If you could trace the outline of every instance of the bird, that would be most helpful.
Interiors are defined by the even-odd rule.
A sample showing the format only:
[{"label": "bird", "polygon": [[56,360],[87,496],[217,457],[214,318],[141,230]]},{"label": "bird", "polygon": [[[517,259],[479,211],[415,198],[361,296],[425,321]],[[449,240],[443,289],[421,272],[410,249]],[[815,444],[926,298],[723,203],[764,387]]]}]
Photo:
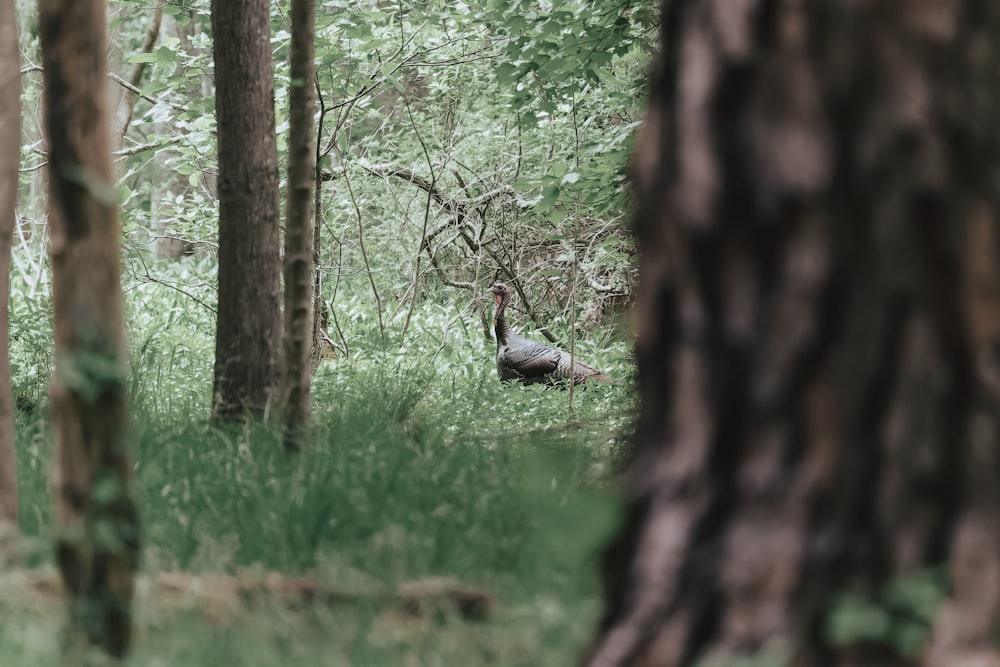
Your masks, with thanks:
[{"label": "bird", "polygon": [[497,345],[497,372],[502,381],[516,380],[526,385],[541,383],[551,385],[570,380],[576,385],[589,381],[612,381],[595,368],[571,357],[570,353],[546,344],[524,338],[511,328],[505,317],[505,311],[511,297],[510,287],[503,283],[496,283],[488,291],[493,294],[496,305],[494,323]]}]

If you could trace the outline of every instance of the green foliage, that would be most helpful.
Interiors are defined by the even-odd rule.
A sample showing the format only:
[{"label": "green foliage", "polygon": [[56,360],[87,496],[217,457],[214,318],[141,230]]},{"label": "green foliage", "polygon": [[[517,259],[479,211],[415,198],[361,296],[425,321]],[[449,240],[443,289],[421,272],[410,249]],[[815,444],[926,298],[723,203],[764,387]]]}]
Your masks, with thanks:
[{"label": "green foliage", "polygon": [[31,241],[19,244],[12,254],[12,268],[10,277],[9,319],[11,377],[13,394],[22,407],[32,406],[36,408],[47,401],[48,385],[53,366],[52,329],[49,273],[44,248],[41,243]]},{"label": "green foliage", "polygon": [[917,657],[926,646],[937,610],[947,597],[947,573],[938,567],[891,580],[886,585],[879,600],[874,600],[846,592],[836,598],[828,614],[825,628],[826,640],[835,646],[860,642],[873,642],[889,645],[904,657]]}]

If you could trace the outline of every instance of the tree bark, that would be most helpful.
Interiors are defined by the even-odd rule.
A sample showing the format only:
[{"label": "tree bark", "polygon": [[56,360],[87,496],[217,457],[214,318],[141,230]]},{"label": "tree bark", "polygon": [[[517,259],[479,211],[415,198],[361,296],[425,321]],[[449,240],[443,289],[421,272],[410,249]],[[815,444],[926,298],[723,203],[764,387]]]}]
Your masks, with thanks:
[{"label": "tree bark", "polygon": [[56,368],[51,390],[50,407],[56,443],[56,518],[59,525],[57,559],[69,600],[71,633],[102,647],[115,657],[125,654],[131,641],[130,608],[139,550],[138,517],[129,493],[130,460],[127,419],[125,343],[120,278],[120,235],[110,153],[110,120],[105,92],[106,63],[104,2],[100,0],[39,0],[39,32],[44,73],[45,123],[49,154],[49,210]]},{"label": "tree bark", "polygon": [[16,445],[14,436],[11,385],[10,379],[8,309],[10,285],[9,278],[11,245],[15,223],[21,131],[20,120],[20,66],[14,0],[0,0],[0,554],[15,533],[18,521],[18,499],[16,461]]},{"label": "tree bark", "polygon": [[284,256],[284,397],[285,423],[284,446],[286,451],[297,451],[301,446],[301,434],[309,424],[311,372],[310,360],[314,339],[313,303],[314,267],[313,189],[315,173],[315,139],[314,122],[315,108],[313,55],[315,0],[291,0],[290,84],[289,103],[289,145]]},{"label": "tree bark", "polygon": [[265,415],[270,407],[279,378],[278,365],[281,343],[280,284],[281,267],[279,227],[278,172],[275,134],[274,91],[270,46],[269,7],[267,0],[213,0],[212,4],[219,155],[219,300],[215,359],[213,417],[231,422]]},{"label": "tree bark", "polygon": [[[735,656],[772,652],[794,666],[926,665],[955,667],[999,664],[995,641],[1000,621],[1000,249],[997,169],[1000,164],[1000,6],[987,0],[936,3],[914,0],[876,3],[669,1],[662,6],[661,50],[654,69],[648,112],[632,167],[638,202],[635,231],[640,251],[640,294],[636,312],[639,414],[625,486],[627,519],[603,561],[606,609],[589,661],[591,666],[721,664]],[[950,568],[951,593],[922,643],[903,643],[892,630],[912,610],[892,608],[889,582],[905,581],[936,565]],[[853,636],[834,637],[837,603],[847,593],[885,611],[889,629],[864,627]]]}]

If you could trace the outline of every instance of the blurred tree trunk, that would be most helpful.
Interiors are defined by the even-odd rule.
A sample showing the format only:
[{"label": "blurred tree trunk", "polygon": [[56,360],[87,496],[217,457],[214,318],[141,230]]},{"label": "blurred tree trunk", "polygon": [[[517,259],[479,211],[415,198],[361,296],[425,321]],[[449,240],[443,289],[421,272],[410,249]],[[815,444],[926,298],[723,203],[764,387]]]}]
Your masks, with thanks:
[{"label": "blurred tree trunk", "polygon": [[[995,645],[1000,625],[1000,211],[1000,5],[989,0],[864,2],[667,2],[662,9],[662,51],[655,66],[649,108],[633,165],[638,202],[635,230],[640,250],[640,295],[636,315],[640,410],[626,482],[627,521],[604,557],[606,611],[588,664],[596,666],[722,664],[729,657],[772,652],[778,663],[802,666],[930,665],[945,667],[1000,664]],[[922,621],[919,602],[900,593],[933,566],[948,566],[951,597]],[[877,607],[875,620],[844,605],[845,598]]]},{"label": "blurred tree trunk", "polygon": [[313,223],[313,197],[315,146],[314,118],[315,108],[313,55],[315,0],[291,0],[290,88],[289,99],[289,146],[284,257],[284,395],[285,425],[284,446],[287,451],[299,450],[301,433],[308,424],[310,412],[311,356],[314,334],[313,309],[314,230]]},{"label": "blurred tree trunk", "polygon": [[127,420],[125,345],[120,278],[120,234],[110,152],[110,122],[106,93],[105,6],[103,0],[39,0],[39,27],[46,104],[44,114],[49,156],[49,210],[56,368],[51,390],[50,408],[57,449],[55,477],[58,563],[69,598],[71,636],[85,637],[114,656],[124,655],[130,643],[130,609],[139,550],[138,519],[129,492],[130,460]]},{"label": "blurred tree trunk", "polygon": [[18,517],[18,499],[16,461],[9,356],[8,306],[10,286],[9,277],[11,244],[15,223],[20,147],[20,66],[14,0],[0,0],[0,553],[16,532]]},{"label": "blurred tree trunk", "polygon": [[264,416],[269,408],[279,381],[278,364],[281,347],[280,281],[281,273],[279,226],[278,171],[275,134],[274,91],[270,45],[269,6],[268,0],[213,0],[211,4],[216,84],[216,105],[219,151],[219,297],[215,363],[213,417],[228,421]]}]

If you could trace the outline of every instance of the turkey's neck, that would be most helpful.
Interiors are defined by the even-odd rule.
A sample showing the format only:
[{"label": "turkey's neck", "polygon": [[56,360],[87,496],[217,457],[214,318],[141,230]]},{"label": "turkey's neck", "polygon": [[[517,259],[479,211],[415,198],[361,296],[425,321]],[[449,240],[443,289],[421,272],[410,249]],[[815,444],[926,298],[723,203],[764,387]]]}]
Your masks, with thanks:
[{"label": "turkey's neck", "polygon": [[498,345],[507,345],[510,335],[510,327],[505,318],[504,313],[509,300],[509,294],[502,297],[496,308],[494,320],[495,333]]}]

